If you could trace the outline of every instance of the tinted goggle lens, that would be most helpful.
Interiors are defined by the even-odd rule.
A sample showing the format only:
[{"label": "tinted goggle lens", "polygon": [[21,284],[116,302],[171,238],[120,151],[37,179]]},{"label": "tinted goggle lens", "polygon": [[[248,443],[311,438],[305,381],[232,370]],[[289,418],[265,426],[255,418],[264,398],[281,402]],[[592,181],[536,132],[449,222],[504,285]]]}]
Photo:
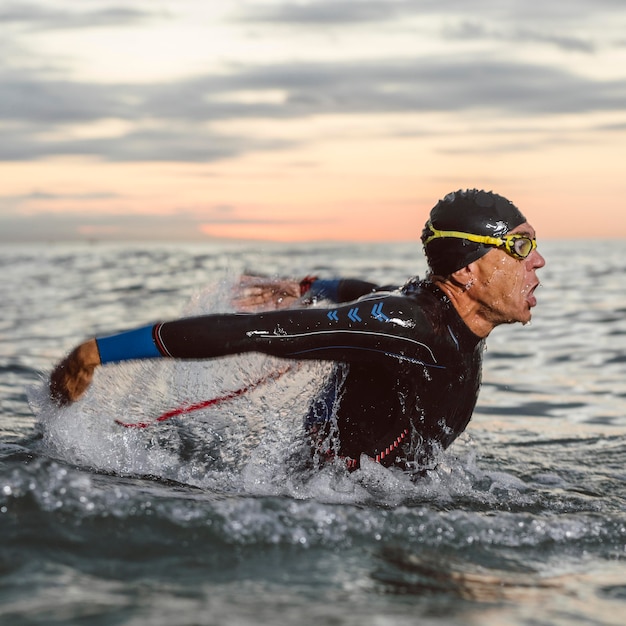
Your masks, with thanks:
[{"label": "tinted goggle lens", "polygon": [[526,236],[514,236],[505,237],[506,245],[509,252],[515,256],[522,259],[528,257],[532,251],[536,248],[536,240]]}]

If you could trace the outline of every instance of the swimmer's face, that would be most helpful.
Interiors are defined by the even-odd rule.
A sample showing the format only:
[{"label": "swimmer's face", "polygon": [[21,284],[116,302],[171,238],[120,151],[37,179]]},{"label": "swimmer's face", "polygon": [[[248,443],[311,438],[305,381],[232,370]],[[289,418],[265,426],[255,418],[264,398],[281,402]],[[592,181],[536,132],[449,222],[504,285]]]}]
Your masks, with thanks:
[{"label": "swimmer's face", "polygon": [[[531,318],[531,310],[537,303],[534,293],[539,284],[535,271],[545,265],[545,260],[536,248],[524,259],[516,259],[502,249],[494,248],[471,265],[474,277],[470,289],[471,296],[479,304],[481,316],[494,327],[500,324],[517,322],[528,323]],[[535,238],[535,231],[527,222],[512,230],[509,234],[523,234]]]}]

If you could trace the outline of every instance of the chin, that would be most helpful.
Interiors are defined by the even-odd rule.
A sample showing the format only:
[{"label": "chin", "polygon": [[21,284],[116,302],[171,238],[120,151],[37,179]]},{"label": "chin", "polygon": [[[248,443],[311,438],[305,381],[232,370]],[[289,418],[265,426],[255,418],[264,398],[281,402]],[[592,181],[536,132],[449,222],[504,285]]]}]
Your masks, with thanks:
[{"label": "chin", "polygon": [[508,322],[509,324],[520,323],[524,325],[529,323],[531,321],[532,313],[529,307],[515,315],[512,315]]},{"label": "chin", "polygon": [[523,325],[525,325],[531,322],[532,317],[532,313],[529,309],[526,314],[519,320]]}]

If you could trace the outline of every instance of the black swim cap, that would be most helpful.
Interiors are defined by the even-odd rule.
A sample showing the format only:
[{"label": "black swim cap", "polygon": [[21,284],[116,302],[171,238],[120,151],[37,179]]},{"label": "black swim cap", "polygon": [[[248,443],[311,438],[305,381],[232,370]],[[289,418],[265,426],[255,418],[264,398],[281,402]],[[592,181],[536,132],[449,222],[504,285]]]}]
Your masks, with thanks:
[{"label": "black swim cap", "polygon": [[[453,191],[437,203],[430,213],[430,222],[436,230],[451,230],[478,235],[497,237],[503,236],[511,230],[527,221],[517,207],[507,199],[495,193],[473,189]],[[428,263],[434,275],[446,276],[480,258],[490,250],[491,246],[462,239],[461,238],[433,238],[424,248]],[[420,239],[425,242],[433,233],[427,222]]]}]

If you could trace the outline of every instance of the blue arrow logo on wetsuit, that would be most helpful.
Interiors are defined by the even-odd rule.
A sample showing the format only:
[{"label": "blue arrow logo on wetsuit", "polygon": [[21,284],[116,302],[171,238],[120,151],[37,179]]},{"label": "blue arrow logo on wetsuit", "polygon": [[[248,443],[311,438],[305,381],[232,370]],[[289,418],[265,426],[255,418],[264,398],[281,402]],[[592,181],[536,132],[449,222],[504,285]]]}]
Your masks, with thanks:
[{"label": "blue arrow logo on wetsuit", "polygon": [[386,316],[382,311],[383,305],[383,303],[381,302],[373,306],[371,313],[373,317],[379,321],[388,321],[390,317]]},{"label": "blue arrow logo on wetsuit", "polygon": [[328,319],[332,321],[339,321],[338,318],[337,311],[335,310],[331,311],[330,310],[327,314]]},{"label": "blue arrow logo on wetsuit", "polygon": [[358,312],[358,307],[357,307],[350,309],[348,315],[349,319],[354,322],[360,322],[363,320],[359,317]]}]

